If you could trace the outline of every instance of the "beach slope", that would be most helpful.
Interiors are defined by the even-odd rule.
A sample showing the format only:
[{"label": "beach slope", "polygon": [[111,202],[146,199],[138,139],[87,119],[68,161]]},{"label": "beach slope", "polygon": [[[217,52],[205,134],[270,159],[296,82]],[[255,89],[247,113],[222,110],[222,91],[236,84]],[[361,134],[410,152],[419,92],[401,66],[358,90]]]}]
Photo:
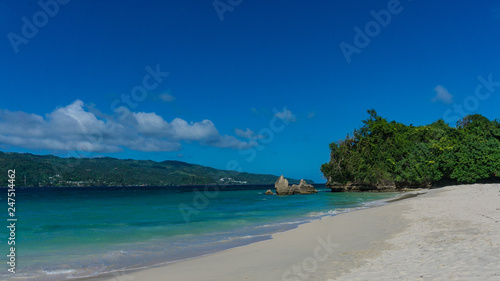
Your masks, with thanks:
[{"label": "beach slope", "polygon": [[419,196],[393,202],[383,206],[351,212],[301,225],[296,229],[274,235],[272,239],[189,260],[173,263],[159,267],[124,273],[116,273],[101,279],[110,281],[127,280],[224,281],[305,280],[490,280],[500,280],[500,186],[492,184],[453,186],[433,190]]}]

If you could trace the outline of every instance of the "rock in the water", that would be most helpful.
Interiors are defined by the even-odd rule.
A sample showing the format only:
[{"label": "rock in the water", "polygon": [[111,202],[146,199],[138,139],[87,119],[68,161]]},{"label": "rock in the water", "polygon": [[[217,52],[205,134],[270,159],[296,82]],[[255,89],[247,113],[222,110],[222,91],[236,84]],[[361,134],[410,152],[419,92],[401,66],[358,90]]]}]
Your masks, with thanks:
[{"label": "rock in the water", "polygon": [[308,184],[303,180],[301,180],[299,185],[293,184],[295,185],[290,186],[288,185],[288,181],[281,175],[279,179],[277,180],[275,184],[276,192],[278,195],[285,195],[302,194],[306,194],[317,193],[317,191],[313,186]]},{"label": "rock in the water", "polygon": [[[348,182],[344,184],[341,184],[337,182],[333,182],[329,181],[326,185],[328,189],[329,188],[334,192],[354,192],[377,191],[395,191],[397,188],[394,182],[388,181],[382,182],[375,184],[368,184],[357,182]],[[402,186],[400,189],[401,190]]]},{"label": "rock in the water", "polygon": [[300,194],[300,192],[299,185],[294,184],[290,186],[289,187],[289,193],[293,195],[294,194]]},{"label": "rock in the water", "polygon": [[264,193],[267,195],[274,195],[274,193],[269,189]]},{"label": "rock in the water", "polygon": [[289,193],[288,186],[289,188],[288,180],[285,179],[283,175],[281,175],[279,179],[276,181],[275,185],[276,193],[279,195],[289,195]]},{"label": "rock in the water", "polygon": [[313,185],[308,184],[302,179],[301,178],[300,185],[299,183],[298,187],[300,194],[308,194],[315,193],[319,192],[313,187]]}]

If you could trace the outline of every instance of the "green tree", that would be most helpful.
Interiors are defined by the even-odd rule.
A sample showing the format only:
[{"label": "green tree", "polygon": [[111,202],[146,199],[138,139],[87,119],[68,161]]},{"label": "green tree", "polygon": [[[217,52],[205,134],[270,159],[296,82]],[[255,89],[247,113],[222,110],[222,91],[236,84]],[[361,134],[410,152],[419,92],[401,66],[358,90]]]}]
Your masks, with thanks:
[{"label": "green tree", "polygon": [[463,183],[471,183],[479,180],[500,177],[500,124],[499,120],[491,121],[479,114],[469,115],[458,121],[456,127],[452,128],[442,120],[423,126],[409,126],[393,121],[389,122],[377,114],[375,110],[368,110],[369,118],[363,121],[363,126],[344,139],[330,144],[330,161],[321,166],[321,170],[330,183],[336,182],[341,184],[352,183],[378,185],[390,182],[398,187],[411,186],[428,186],[443,179],[448,179]]}]

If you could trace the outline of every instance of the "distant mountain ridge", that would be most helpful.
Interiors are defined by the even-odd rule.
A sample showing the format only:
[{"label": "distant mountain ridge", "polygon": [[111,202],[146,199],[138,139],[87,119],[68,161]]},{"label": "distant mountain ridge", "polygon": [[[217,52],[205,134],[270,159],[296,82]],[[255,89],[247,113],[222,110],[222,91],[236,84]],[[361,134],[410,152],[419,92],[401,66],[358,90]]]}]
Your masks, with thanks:
[{"label": "distant mountain ridge", "polygon": [[[109,157],[97,158],[63,158],[52,155],[37,155],[26,153],[0,152],[0,186],[8,186],[7,170],[16,169],[16,186],[26,186],[31,187],[46,186],[155,186],[221,184],[274,184],[279,176],[266,174],[255,174],[233,171],[219,170],[214,168],[172,160],[157,162],[149,160],[134,160],[130,159],[122,160]],[[298,183],[299,180],[290,179],[291,183]],[[311,183],[311,180],[306,180]]]}]

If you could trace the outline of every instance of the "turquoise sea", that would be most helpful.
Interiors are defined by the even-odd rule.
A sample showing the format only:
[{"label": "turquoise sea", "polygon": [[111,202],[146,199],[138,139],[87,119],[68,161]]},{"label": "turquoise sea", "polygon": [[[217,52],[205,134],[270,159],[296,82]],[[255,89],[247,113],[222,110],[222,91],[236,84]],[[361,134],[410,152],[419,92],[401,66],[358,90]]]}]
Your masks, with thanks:
[{"label": "turquoise sea", "polygon": [[[382,204],[389,198],[398,195],[394,193],[331,193],[322,185],[315,185],[320,193],[311,195],[273,196],[263,194],[268,189],[274,190],[274,186],[194,186],[172,187],[118,187],[54,188],[16,188],[16,274],[9,273],[7,262],[9,230],[3,226],[1,233],[4,262],[0,274],[0,280],[64,280],[82,277],[89,277],[126,269],[143,268],[198,256],[267,239],[274,233],[291,229],[298,225],[321,217]],[[5,210],[1,212],[3,221],[7,226],[7,188],[0,190],[0,202],[4,202]]]}]

